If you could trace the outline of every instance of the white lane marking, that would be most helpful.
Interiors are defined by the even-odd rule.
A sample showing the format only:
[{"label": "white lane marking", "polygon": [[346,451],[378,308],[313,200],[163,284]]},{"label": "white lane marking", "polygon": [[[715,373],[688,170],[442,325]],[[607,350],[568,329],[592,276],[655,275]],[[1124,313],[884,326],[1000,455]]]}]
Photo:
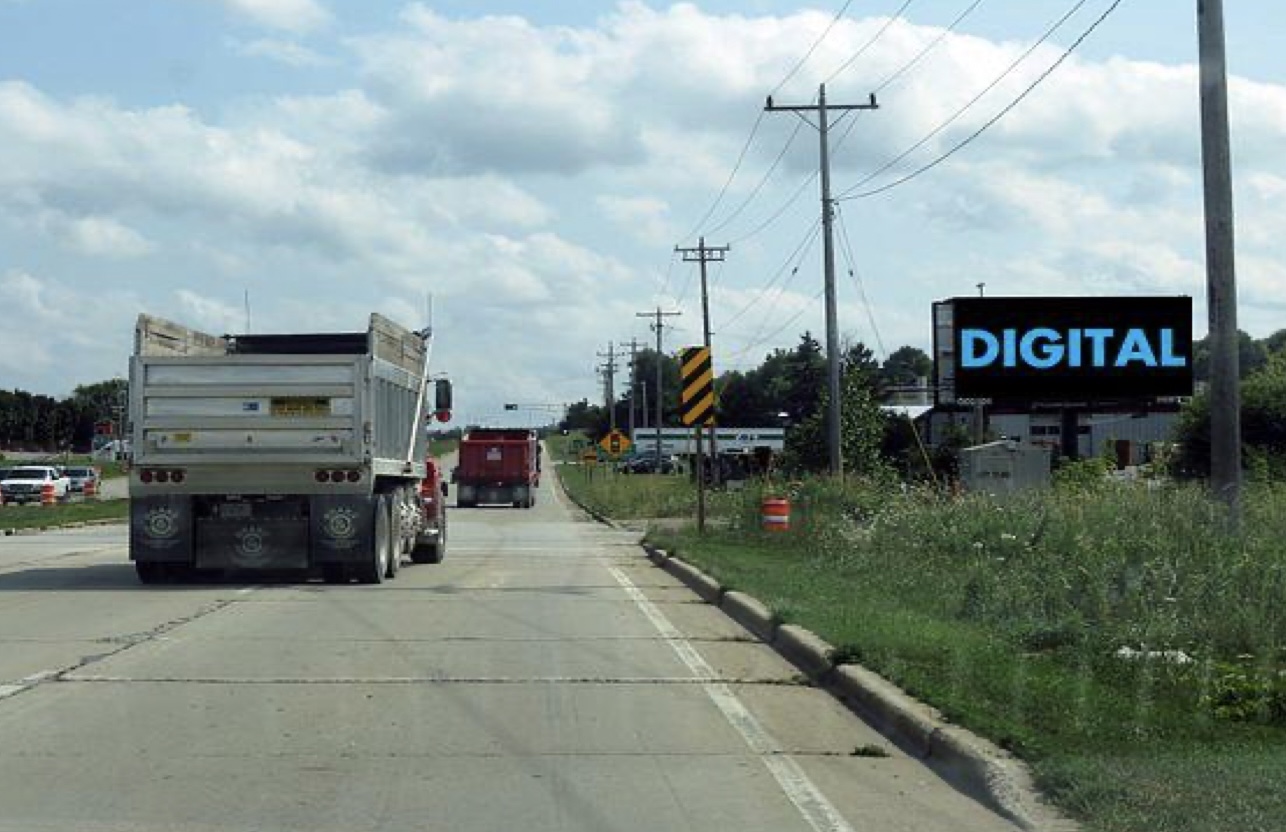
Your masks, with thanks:
[{"label": "white lane marking", "polygon": [[48,679],[56,677],[60,671],[56,670],[43,670],[24,677],[15,684],[8,684],[0,685],[0,700],[25,691]]},{"label": "white lane marking", "polygon": [[609,567],[609,571],[693,674],[703,682],[702,687],[713,703],[754,752],[759,755],[768,770],[811,828],[817,832],[854,832],[853,829],[811,780],[796,760],[784,753],[779,744],[740,701],[726,684],[718,681],[717,673],[668,619],[661,610],[644,595],[624,572],[615,567]]}]

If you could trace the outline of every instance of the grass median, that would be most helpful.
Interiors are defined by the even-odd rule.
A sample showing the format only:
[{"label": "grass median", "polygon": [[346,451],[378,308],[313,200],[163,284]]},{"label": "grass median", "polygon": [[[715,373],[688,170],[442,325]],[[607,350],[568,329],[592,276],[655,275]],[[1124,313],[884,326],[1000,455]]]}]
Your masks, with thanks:
[{"label": "grass median", "polygon": [[6,504],[0,508],[0,529],[7,533],[11,530],[23,530],[64,527],[70,525],[93,522],[124,522],[128,520],[129,501],[125,499],[77,501],[46,506],[36,504],[16,505]]},{"label": "grass median", "polygon": [[[660,525],[650,535],[656,543],[697,564],[727,586],[756,595],[783,621],[800,623],[836,645],[842,658],[863,663],[962,724],[1025,757],[1052,799],[1092,830],[1134,831],[1278,830],[1286,826],[1286,654],[1286,546],[1286,491],[1262,486],[1248,494],[1244,531],[1235,534],[1200,490],[1184,488],[1147,489],[1106,483],[999,501],[903,489],[895,484],[809,482],[775,487],[792,501],[792,531],[773,535],[759,531],[759,487],[711,501],[715,522],[707,534]],[[691,490],[681,478],[658,500],[656,484],[606,476],[595,482],[568,476],[571,492],[610,516],[690,515]]]}]

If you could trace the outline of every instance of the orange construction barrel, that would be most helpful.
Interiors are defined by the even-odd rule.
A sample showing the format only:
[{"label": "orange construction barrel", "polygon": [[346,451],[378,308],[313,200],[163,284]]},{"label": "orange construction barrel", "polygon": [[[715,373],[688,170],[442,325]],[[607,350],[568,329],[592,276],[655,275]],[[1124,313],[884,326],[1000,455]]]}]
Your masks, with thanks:
[{"label": "orange construction barrel", "polygon": [[55,505],[56,501],[56,491],[55,486],[51,483],[44,483],[41,488],[41,506]]},{"label": "orange construction barrel", "polygon": [[97,497],[97,492],[96,479],[90,478],[84,482],[82,494],[85,499],[92,499]]},{"label": "orange construction barrel", "polygon": [[761,504],[761,519],[762,529],[767,532],[779,532],[790,531],[790,503],[788,499],[783,497],[764,497]]}]

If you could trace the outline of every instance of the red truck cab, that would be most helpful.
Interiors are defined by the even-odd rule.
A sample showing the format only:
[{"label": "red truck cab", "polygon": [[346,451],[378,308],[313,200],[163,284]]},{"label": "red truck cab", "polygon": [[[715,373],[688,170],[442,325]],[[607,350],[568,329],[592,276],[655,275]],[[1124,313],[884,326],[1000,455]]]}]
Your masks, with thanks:
[{"label": "red truck cab", "polygon": [[426,475],[419,486],[419,498],[424,522],[423,527],[417,536],[411,555],[414,563],[440,563],[445,556],[447,537],[447,513],[446,498],[450,490],[442,475],[442,468],[432,457],[426,459]]}]

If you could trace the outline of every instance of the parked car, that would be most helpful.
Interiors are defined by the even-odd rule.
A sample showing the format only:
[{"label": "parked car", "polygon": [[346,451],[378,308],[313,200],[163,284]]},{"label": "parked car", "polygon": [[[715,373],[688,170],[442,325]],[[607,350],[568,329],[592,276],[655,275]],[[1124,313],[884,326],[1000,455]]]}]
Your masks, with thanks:
[{"label": "parked car", "polygon": [[70,480],[54,466],[40,465],[20,466],[10,469],[4,479],[0,481],[0,493],[5,503],[41,502],[44,485],[52,484],[55,500],[66,500],[70,492]]},{"label": "parked car", "polygon": [[72,493],[84,493],[86,484],[91,482],[93,489],[96,493],[101,487],[101,472],[94,466],[71,466],[63,469],[64,474],[69,478],[69,488]]},{"label": "parked car", "polygon": [[672,456],[661,455],[659,463],[655,454],[640,454],[624,459],[619,468],[624,473],[655,473],[670,474],[677,473],[677,460]]}]

